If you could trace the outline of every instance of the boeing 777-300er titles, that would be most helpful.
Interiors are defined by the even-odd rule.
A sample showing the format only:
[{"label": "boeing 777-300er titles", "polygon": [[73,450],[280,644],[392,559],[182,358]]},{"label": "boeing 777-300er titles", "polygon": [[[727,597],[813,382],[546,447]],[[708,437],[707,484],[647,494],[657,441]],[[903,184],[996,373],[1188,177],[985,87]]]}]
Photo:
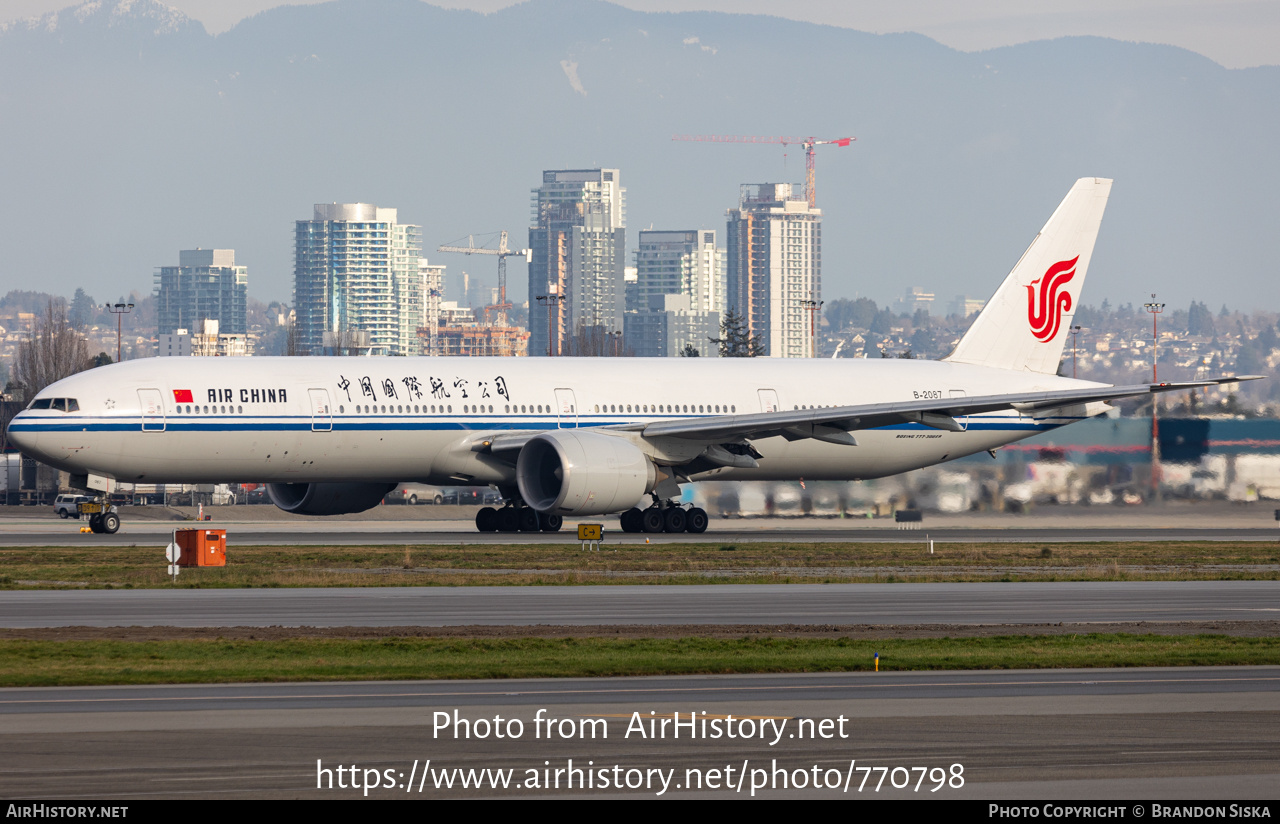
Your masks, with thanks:
[{"label": "boeing 777-300er titles", "polygon": [[[1246,378],[1175,384],[1112,386],[1056,376],[1112,181],[1087,178],[1076,183],[951,354],[941,361],[897,359],[372,358],[151,358],[102,367],[70,376],[43,389],[9,426],[10,439],[28,455],[72,474],[74,485],[101,490],[110,481],[144,483],[266,482],[272,502],[286,511],[311,515],[347,514],[373,508],[398,482],[495,485],[508,502],[502,509],[482,508],[475,520],[480,531],[558,530],[563,518],[621,513],[626,531],[704,531],[707,513],[679,506],[680,484],[699,480],[864,479],[890,475],[985,451],[1104,412],[1111,400]],[[98,531],[115,531],[115,514],[93,522]]]}]

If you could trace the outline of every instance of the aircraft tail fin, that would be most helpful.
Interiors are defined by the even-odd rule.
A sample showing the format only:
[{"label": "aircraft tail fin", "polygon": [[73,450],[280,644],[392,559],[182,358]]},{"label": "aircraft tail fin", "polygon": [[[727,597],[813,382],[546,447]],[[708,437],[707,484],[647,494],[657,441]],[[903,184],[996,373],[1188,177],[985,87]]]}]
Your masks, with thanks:
[{"label": "aircraft tail fin", "polygon": [[943,360],[1014,370],[1053,374],[1057,372],[1112,184],[1111,179],[1085,178],[1077,181],[949,356]]}]

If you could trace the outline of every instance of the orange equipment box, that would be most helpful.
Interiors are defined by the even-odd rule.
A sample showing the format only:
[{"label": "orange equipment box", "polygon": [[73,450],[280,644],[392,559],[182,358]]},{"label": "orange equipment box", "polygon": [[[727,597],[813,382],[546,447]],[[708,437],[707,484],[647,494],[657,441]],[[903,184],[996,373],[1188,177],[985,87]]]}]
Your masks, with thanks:
[{"label": "orange equipment box", "polygon": [[176,533],[176,541],[180,549],[179,566],[191,567],[226,566],[226,529],[178,529]]}]

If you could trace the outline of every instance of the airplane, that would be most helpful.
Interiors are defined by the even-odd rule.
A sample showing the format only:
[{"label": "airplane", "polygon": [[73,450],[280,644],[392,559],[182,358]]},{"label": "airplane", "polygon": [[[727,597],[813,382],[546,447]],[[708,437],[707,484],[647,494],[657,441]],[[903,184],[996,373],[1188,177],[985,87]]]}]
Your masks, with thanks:
[{"label": "airplane", "polygon": [[[860,480],[891,475],[986,451],[1105,412],[1114,400],[1250,379],[1247,375],[1189,382],[1113,386],[1056,375],[1113,181],[1086,177],[1076,183],[950,354],[938,362],[916,359],[343,357],[149,358],[90,369],[49,385],[11,422],[8,436],[26,455],[71,474],[74,487],[102,490],[110,483],[266,483],[272,503],[288,512],[320,516],[359,512],[375,507],[397,483],[494,485],[507,503],[478,510],[479,531],[558,531],[564,519],[621,514],[621,528],[633,532],[704,532],[707,512],[679,504],[681,484],[703,480]],[[90,520],[94,532],[116,532],[120,518],[112,511]]]}]

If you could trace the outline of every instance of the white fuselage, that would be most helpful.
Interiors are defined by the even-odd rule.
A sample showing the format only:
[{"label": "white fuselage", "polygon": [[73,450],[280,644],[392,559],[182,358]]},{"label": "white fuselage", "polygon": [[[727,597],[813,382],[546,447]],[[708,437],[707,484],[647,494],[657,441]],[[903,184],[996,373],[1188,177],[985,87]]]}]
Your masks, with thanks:
[{"label": "white fuselage", "polygon": [[[1098,386],[1055,376],[954,363],[901,359],[785,360],[781,359],[489,358],[299,358],[153,358],[92,369],[49,386],[38,398],[73,399],[76,410],[29,408],[14,418],[9,434],[25,453],[73,474],[95,474],[125,482],[166,483],[420,481],[431,483],[512,484],[514,469],[476,446],[502,432],[621,426],[645,422],[860,404],[981,396]],[[860,479],[894,474],[990,449],[1081,419],[1087,412],[1078,406],[1070,416],[1031,418],[1009,411],[960,418],[965,431],[951,432],[908,423],[857,432],[857,446],[835,445],[816,440],[762,439],[753,444],[763,457],[755,469],[724,468],[699,474],[696,479]]]}]

